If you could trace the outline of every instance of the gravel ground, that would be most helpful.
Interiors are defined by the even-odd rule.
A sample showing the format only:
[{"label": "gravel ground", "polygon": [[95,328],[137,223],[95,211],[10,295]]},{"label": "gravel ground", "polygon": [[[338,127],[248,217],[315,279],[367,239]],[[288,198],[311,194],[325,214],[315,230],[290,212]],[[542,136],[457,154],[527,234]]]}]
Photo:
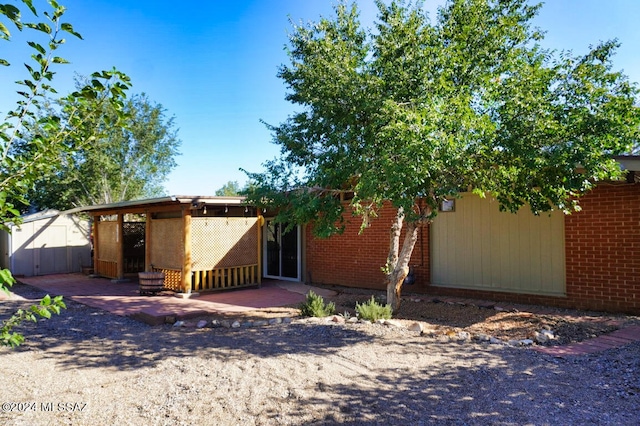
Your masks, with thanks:
[{"label": "gravel ground", "polygon": [[[16,349],[0,348],[2,374],[0,425],[45,425],[52,424],[87,425],[324,425],[328,424],[401,425],[439,424],[450,425],[521,425],[526,424],[635,425],[640,424],[640,342],[596,354],[558,360],[526,348],[470,341],[462,343],[446,337],[446,329],[478,329],[499,331],[495,324],[526,324],[508,332],[515,335],[545,324],[553,326],[573,319],[573,329],[580,328],[583,335],[603,332],[604,328],[588,328],[594,323],[606,325],[607,321],[581,321],[575,318],[599,316],[558,311],[558,315],[520,315],[527,320],[483,308],[430,304],[431,310],[418,310],[419,302],[405,303],[407,321],[438,308],[439,319],[420,318],[438,332],[422,333],[375,324],[340,324],[295,319],[292,324],[232,329],[159,326],[153,327],[67,300],[68,310],[53,319],[25,326],[28,342]],[[5,301],[0,304],[0,319],[26,302]],[[36,298],[42,294],[26,285],[14,289],[25,298]],[[638,321],[632,317],[616,317],[617,323]],[[346,302],[355,296],[342,294],[335,299]],[[270,316],[275,312],[261,312],[255,316]]]}]

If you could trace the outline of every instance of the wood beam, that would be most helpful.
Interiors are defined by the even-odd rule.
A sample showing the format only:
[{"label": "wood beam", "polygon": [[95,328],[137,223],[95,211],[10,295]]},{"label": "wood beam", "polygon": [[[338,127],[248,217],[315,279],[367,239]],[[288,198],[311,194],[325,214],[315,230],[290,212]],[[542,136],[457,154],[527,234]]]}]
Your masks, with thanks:
[{"label": "wood beam", "polygon": [[116,251],[117,267],[117,279],[124,279],[124,240],[123,236],[124,226],[124,214],[118,214],[117,225],[116,241],[116,245],[117,253]]},{"label": "wood beam", "polygon": [[191,241],[191,211],[189,208],[183,207],[182,211],[183,225],[183,256],[182,279],[181,285],[184,293],[188,294],[191,293],[192,277],[192,264]]}]

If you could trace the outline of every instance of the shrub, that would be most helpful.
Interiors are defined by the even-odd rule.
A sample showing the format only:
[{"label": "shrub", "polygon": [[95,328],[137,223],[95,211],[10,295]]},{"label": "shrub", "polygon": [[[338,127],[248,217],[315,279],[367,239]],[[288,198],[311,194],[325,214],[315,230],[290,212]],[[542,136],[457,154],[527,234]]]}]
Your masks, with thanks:
[{"label": "shrub", "polygon": [[302,316],[317,317],[325,317],[331,315],[335,312],[335,304],[332,302],[325,304],[323,298],[310,290],[306,297],[306,301],[300,305],[301,314]]},{"label": "shrub", "polygon": [[359,318],[373,322],[379,319],[390,319],[392,315],[392,310],[391,305],[387,304],[383,306],[375,300],[373,295],[370,300],[361,304],[356,302],[356,311],[359,317]]}]

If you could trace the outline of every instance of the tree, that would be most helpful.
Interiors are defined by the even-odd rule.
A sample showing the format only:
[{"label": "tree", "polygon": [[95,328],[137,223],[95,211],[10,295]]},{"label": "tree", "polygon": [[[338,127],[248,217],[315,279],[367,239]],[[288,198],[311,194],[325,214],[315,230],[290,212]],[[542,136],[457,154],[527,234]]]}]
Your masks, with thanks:
[{"label": "tree", "polygon": [[278,74],[289,88],[286,99],[299,106],[301,110],[271,129],[275,143],[281,146],[281,156],[265,163],[262,173],[247,173],[255,186],[248,199],[261,206],[280,209],[276,220],[288,223],[311,223],[317,236],[328,236],[344,229],[345,198],[355,214],[362,217],[362,232],[385,201],[396,209],[395,220],[390,225],[390,248],[383,269],[387,283],[387,300],[396,311],[399,306],[401,289],[420,227],[435,220],[440,202],[470,189],[478,195],[496,197],[502,209],[514,212],[526,204],[535,215],[556,208],[568,213],[579,208],[578,198],[598,181],[617,177],[621,173],[611,155],[630,151],[631,141],[637,141],[640,122],[636,85],[611,67],[617,41],[594,45],[584,57],[540,48],[541,33],[530,24],[541,5],[529,6],[525,0],[449,0],[432,23],[420,5],[377,1],[379,12],[375,31],[365,31],[359,24],[357,7],[342,3],[335,7],[335,17],[306,25],[294,26],[288,49],[290,64],[281,66]]},{"label": "tree", "polygon": [[215,191],[215,196],[238,196],[243,190],[239,185],[238,181],[229,181],[219,189]]},{"label": "tree", "polygon": [[[121,109],[125,91],[129,86],[128,77],[116,70],[93,73],[87,85],[67,96],[63,119],[59,114],[41,114],[46,107],[46,97],[56,93],[52,83],[55,73],[52,69],[54,65],[68,63],[65,59],[55,55],[64,42],[63,33],[81,38],[71,24],[61,21],[66,9],[53,0],[49,0],[50,9],[43,13],[45,18],[39,21],[33,0],[22,0],[21,7],[10,4],[0,4],[0,38],[11,42],[11,30],[26,31],[34,38],[27,43],[32,50],[31,61],[24,64],[29,76],[17,82],[19,99],[15,109],[9,111],[0,126],[0,229],[8,230],[8,222],[19,224],[20,220],[17,204],[23,203],[29,190],[38,179],[51,173],[61,166],[60,158],[62,153],[71,151],[92,141],[96,134],[95,124],[106,120],[113,126],[121,115],[113,117],[102,117],[100,111],[90,108],[96,101],[110,103],[117,112]],[[16,346],[25,338],[12,330],[23,321],[28,320],[36,321],[38,317],[47,318],[65,308],[61,297],[52,298],[47,295],[39,304],[18,312],[3,322],[0,328],[0,345]],[[0,270],[0,290],[6,291],[15,281],[9,270]],[[23,11],[30,17],[38,22],[23,22]],[[0,65],[10,66],[6,59],[0,58]]]},{"label": "tree", "polygon": [[[67,153],[63,160],[65,167],[37,182],[30,194],[29,199],[32,207],[41,210],[46,208],[67,209],[75,207],[110,203],[158,196],[164,193],[163,183],[169,173],[176,165],[174,158],[177,154],[180,143],[174,125],[173,117],[166,118],[166,110],[159,104],[152,103],[145,94],[137,95],[126,101],[123,108],[124,118],[119,126],[101,125],[99,138],[77,150]],[[103,115],[107,117],[115,116],[118,112],[110,104],[94,105],[94,108],[103,108]]]}]

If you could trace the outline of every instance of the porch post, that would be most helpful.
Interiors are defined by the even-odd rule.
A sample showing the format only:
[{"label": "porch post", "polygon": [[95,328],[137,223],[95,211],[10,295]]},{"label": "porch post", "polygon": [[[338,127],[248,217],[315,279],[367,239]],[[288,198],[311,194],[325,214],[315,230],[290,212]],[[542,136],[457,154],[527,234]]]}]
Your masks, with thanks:
[{"label": "porch post", "polygon": [[257,257],[258,261],[257,272],[257,281],[259,285],[261,284],[262,274],[262,227],[264,223],[264,218],[261,213],[260,209],[257,209]]},{"label": "porch post", "polygon": [[99,268],[98,270],[99,262],[98,263],[99,255],[99,242],[98,227],[100,220],[101,216],[99,215],[92,216],[93,220],[92,227],[92,234],[93,256],[93,269],[95,275],[99,275]]},{"label": "porch post", "polygon": [[123,214],[118,213],[117,218],[117,224],[116,245],[117,251],[116,255],[117,261],[117,279],[124,279],[124,252],[123,248],[124,244],[123,231]]},{"label": "porch post", "polygon": [[183,256],[182,279],[181,286],[182,284],[183,293],[190,294],[192,285],[192,267],[191,244],[191,211],[188,207],[182,206],[183,228]]},{"label": "porch post", "polygon": [[151,231],[151,214],[147,209],[145,212],[145,271],[152,272],[151,267],[151,238],[152,240]]}]

